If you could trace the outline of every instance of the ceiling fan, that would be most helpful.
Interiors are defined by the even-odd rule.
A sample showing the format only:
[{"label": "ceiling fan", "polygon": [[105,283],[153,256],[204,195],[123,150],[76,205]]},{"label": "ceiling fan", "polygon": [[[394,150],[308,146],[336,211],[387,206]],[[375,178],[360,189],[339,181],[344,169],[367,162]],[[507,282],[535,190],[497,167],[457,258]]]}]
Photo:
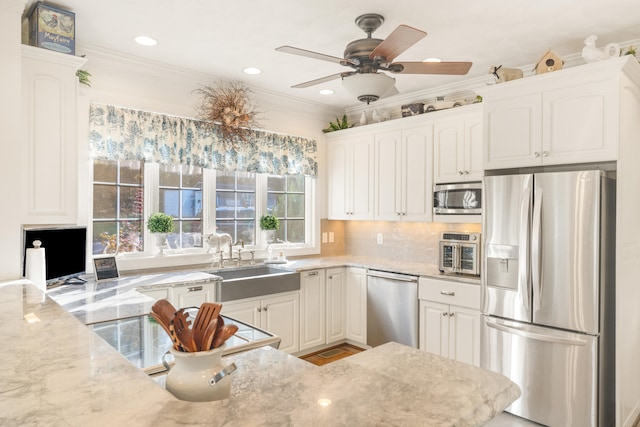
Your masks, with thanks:
[{"label": "ceiling fan", "polygon": [[395,87],[395,79],[379,71],[385,71],[395,74],[443,74],[462,75],[467,74],[472,64],[471,62],[392,62],[396,57],[427,35],[425,32],[406,25],[400,25],[384,40],[372,38],[372,33],[380,27],[384,21],[384,17],[378,14],[370,13],[356,17],[355,24],[366,33],[368,37],[350,42],[346,47],[342,58],[315,52],[290,46],[283,46],[276,48],[277,51],[327,61],[349,67],[354,70],[334,74],[292,86],[292,88],[305,88],[335,79],[341,78],[346,89],[361,101],[368,103],[376,101],[380,98],[398,93]]}]

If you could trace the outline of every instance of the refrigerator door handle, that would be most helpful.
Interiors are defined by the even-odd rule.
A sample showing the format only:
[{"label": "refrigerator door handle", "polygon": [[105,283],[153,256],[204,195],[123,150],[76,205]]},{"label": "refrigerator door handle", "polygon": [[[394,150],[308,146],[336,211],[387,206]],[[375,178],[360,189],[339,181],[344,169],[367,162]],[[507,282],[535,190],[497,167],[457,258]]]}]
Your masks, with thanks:
[{"label": "refrigerator door handle", "polygon": [[540,341],[565,345],[581,346],[585,346],[588,342],[577,339],[566,338],[555,336],[542,334],[518,328],[486,321],[486,325],[497,330],[535,340]]},{"label": "refrigerator door handle", "polygon": [[532,190],[530,181],[525,181],[526,184],[523,192],[520,212],[521,216],[520,221],[520,230],[519,261],[519,270],[518,287],[523,293],[523,304],[529,311],[530,303],[531,287],[529,269],[529,259],[530,237],[529,231],[530,227],[531,207]]},{"label": "refrigerator door handle", "polygon": [[539,310],[541,305],[542,299],[542,258],[542,207],[543,199],[542,188],[537,187],[535,193],[533,217],[531,251],[532,286],[534,290],[533,303],[535,311]]}]

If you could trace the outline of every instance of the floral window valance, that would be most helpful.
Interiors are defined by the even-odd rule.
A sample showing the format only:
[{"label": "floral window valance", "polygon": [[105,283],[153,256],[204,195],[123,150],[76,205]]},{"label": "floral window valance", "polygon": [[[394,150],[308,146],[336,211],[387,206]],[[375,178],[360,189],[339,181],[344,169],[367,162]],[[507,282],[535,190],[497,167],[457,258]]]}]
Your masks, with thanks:
[{"label": "floral window valance", "polygon": [[317,175],[317,146],[316,141],[303,138],[255,130],[251,130],[244,140],[236,137],[232,140],[224,139],[216,126],[197,120],[142,111],[102,104],[92,103],[90,109],[90,129],[89,140],[91,157],[95,159],[114,160],[141,160],[166,164],[184,164],[225,171],[241,171],[282,175],[292,174]]}]

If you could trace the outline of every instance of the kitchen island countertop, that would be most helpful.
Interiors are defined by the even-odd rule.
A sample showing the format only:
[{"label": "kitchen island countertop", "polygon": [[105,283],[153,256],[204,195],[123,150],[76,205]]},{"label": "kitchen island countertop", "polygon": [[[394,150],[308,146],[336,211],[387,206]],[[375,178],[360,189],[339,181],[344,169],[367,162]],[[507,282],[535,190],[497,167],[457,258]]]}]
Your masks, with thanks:
[{"label": "kitchen island countertop", "polygon": [[[175,398],[69,313],[27,281],[0,286],[0,316],[7,345],[2,349],[3,368],[0,373],[3,391],[0,395],[0,424],[81,426],[120,425],[150,426],[205,425],[395,425],[474,426],[481,425],[501,411],[519,396],[519,387],[503,376],[398,344],[389,343],[322,367],[316,367],[278,350],[263,348],[230,356],[226,359],[239,365],[233,377],[231,399],[206,403],[183,402]],[[331,405],[324,407],[316,403],[320,398],[331,399]]]}]

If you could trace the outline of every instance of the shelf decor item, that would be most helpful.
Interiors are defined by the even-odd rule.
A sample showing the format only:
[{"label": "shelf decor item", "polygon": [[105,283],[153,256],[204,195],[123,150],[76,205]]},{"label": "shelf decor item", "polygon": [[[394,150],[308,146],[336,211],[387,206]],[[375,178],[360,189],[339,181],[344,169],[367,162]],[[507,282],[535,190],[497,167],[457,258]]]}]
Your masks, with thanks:
[{"label": "shelf decor item", "polygon": [[36,2],[29,13],[29,44],[33,46],[73,55],[75,54],[75,13],[55,7],[49,5],[42,2]]},{"label": "shelf decor item", "polygon": [[323,129],[322,132],[327,133],[339,130],[351,128],[354,125],[349,125],[348,120],[346,114],[344,114],[342,120],[336,117],[336,122],[330,122],[328,128]]},{"label": "shelf decor item", "polygon": [[150,232],[156,235],[156,244],[160,250],[157,256],[165,256],[164,247],[167,242],[167,234],[173,232],[173,220],[172,216],[162,213],[154,213],[149,217],[147,226]]},{"label": "shelf decor item", "polygon": [[201,97],[201,103],[196,109],[197,118],[218,127],[224,139],[232,139],[236,137],[245,142],[252,128],[260,127],[257,118],[258,113],[256,105],[251,98],[252,91],[242,83],[234,81],[230,82],[220,82],[212,86],[207,86],[193,91]]}]

